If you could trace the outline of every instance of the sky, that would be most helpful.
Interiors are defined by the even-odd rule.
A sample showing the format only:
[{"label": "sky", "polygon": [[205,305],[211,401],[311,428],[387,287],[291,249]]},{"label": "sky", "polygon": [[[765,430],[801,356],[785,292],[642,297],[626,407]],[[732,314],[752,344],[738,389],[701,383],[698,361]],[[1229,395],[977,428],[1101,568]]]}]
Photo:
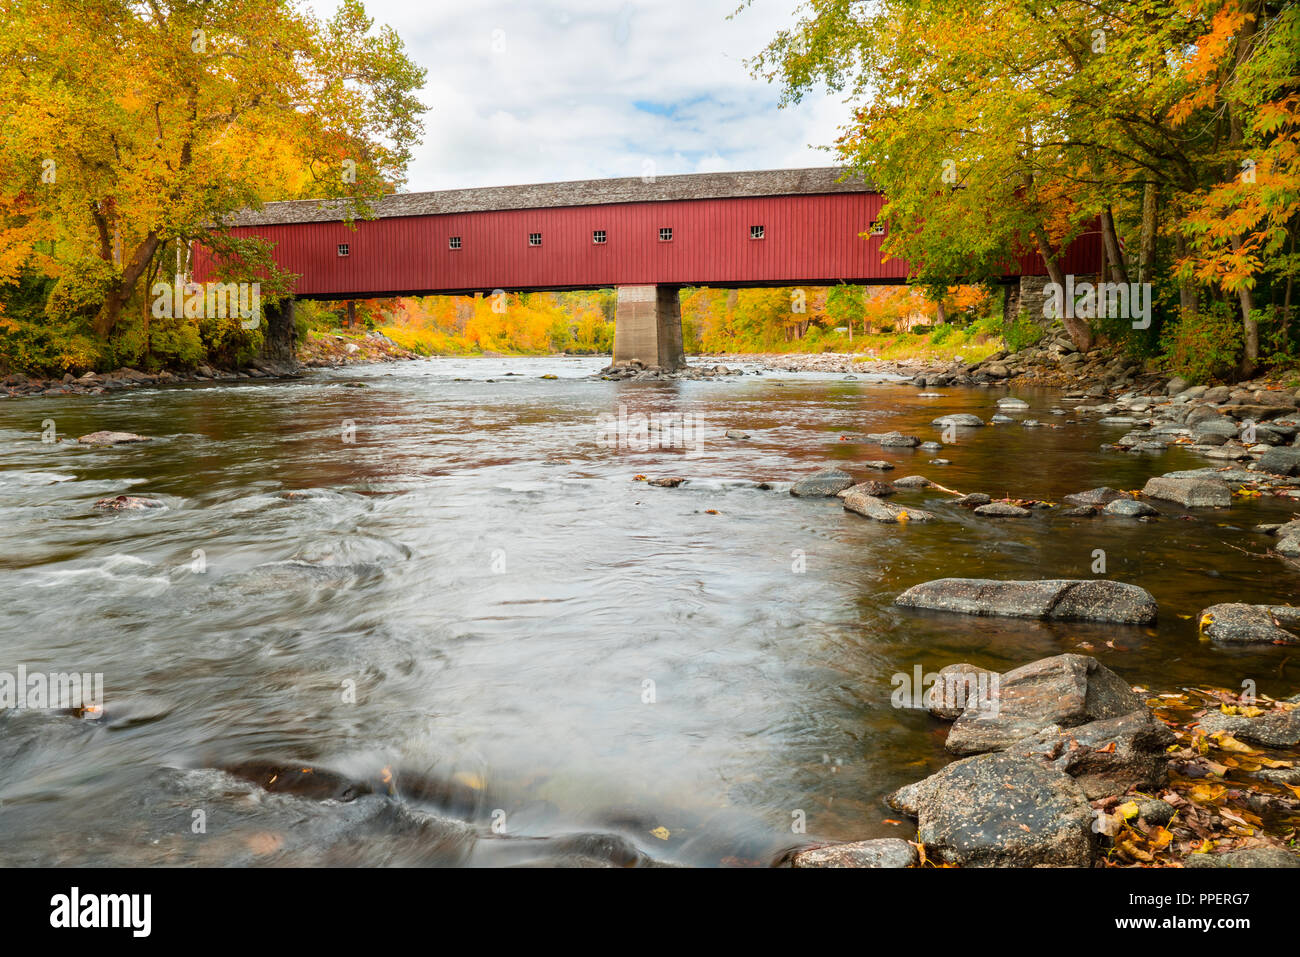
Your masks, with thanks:
[{"label": "sky", "polygon": [[[405,190],[416,191],[596,178],[832,165],[831,155],[817,148],[832,143],[849,110],[838,96],[816,95],[795,106],[778,109],[779,88],[751,77],[745,65],[780,29],[794,24],[796,0],[760,0],[730,20],[741,0],[367,0],[366,8],[377,24],[391,25],[403,39],[409,56],[429,72],[420,98],[428,105],[423,143],[415,149]],[[318,17],[336,10],[337,0],[307,0]]]}]

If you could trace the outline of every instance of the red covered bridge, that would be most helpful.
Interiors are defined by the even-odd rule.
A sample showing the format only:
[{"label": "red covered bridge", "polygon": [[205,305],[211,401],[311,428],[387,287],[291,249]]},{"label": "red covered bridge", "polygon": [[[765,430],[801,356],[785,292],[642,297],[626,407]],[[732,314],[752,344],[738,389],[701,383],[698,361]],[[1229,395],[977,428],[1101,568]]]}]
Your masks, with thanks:
[{"label": "red covered bridge", "polygon": [[[614,359],[672,368],[684,362],[677,290],[686,285],[720,287],[903,283],[909,274],[906,261],[881,261],[882,225],[876,225],[885,200],[881,193],[835,168],[817,168],[584,181],[390,195],[377,204],[377,218],[345,225],[343,202],[311,200],[269,203],[260,211],[241,214],[231,224],[232,233],[262,236],[274,243],[279,266],[300,276],[294,293],[308,299],[355,299],[410,295],[618,288]],[[1095,274],[1102,267],[1100,236],[1086,233],[1065,251],[1061,267],[1066,273]],[[1035,253],[1020,259],[1015,275],[1045,275],[1044,262]],[[200,253],[194,278],[203,282],[210,265]]]}]

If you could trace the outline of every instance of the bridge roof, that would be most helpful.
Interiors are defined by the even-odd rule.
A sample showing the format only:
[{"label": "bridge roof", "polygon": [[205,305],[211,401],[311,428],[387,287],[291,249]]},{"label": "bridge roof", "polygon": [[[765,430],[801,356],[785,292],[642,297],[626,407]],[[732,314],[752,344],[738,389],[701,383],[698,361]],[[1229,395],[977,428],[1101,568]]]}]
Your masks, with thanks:
[{"label": "bridge roof", "polygon": [[[379,199],[376,208],[377,217],[384,218],[476,212],[665,201],[867,192],[872,190],[859,177],[847,175],[842,168],[825,168],[708,173],[659,176],[650,181],[637,177],[392,194]],[[230,226],[252,226],[328,222],[344,220],[351,201],[310,199],[268,203],[259,211],[243,211],[227,220]]]}]

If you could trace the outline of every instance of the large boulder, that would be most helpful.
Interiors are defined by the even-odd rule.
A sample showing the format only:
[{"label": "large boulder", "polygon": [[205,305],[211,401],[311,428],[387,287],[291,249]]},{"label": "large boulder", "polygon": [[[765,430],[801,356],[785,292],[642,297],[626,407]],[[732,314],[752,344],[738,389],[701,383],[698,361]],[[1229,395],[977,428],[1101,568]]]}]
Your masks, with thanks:
[{"label": "large boulder", "polygon": [[1230,490],[1222,483],[1208,480],[1186,479],[1173,479],[1161,476],[1150,478],[1144,487],[1143,494],[1148,497],[1172,501],[1189,508],[1200,507],[1226,507],[1231,505],[1232,499]]},{"label": "large boulder", "polygon": [[1289,476],[1300,473],[1300,448],[1290,447],[1271,448],[1263,453],[1259,459],[1256,466],[1260,471]]},{"label": "large boulder", "polygon": [[839,469],[827,469],[812,474],[795,482],[790,489],[790,494],[797,497],[831,497],[848,488],[854,484],[852,477]]},{"label": "large boulder", "polygon": [[998,752],[958,760],[911,788],[901,801],[898,792],[890,802],[897,807],[914,807],[918,823],[918,839],[932,859],[967,867],[1089,866],[1093,860],[1092,812],[1082,789],[1070,776],[1045,764],[1040,759]]},{"label": "large boulder", "polygon": [[1168,762],[1165,755],[1166,748],[1176,743],[1175,735],[1146,708],[1116,717],[1095,721],[1072,728],[1051,725],[1031,736],[1014,743],[1006,749],[1010,753],[1041,757],[1057,769],[1075,778],[1089,799],[1125,793],[1132,787],[1154,792],[1168,782]]},{"label": "large boulder", "polygon": [[946,747],[950,752],[963,755],[1004,749],[1053,725],[1069,729],[1092,722],[1114,718],[1145,710],[1143,702],[1120,677],[1090,656],[1064,654],[1039,660],[1002,674],[990,702],[966,708],[955,722],[948,736]]},{"label": "large boulder", "polygon": [[1157,608],[1154,598],[1143,589],[1133,585],[1101,579],[1072,580],[1054,579],[1035,581],[1002,581],[983,579],[946,578],[923,583],[909,588],[894,600],[899,606],[986,616],[998,616],[1063,620],[1086,620],[1141,624],[1156,621]]},{"label": "large boulder", "polygon": [[867,435],[868,440],[875,441],[883,447],[915,447],[920,445],[921,441],[918,437],[907,435],[897,431],[893,431],[888,433]]},{"label": "large boulder", "polygon": [[1300,644],[1300,608],[1276,605],[1258,605],[1243,603],[1220,603],[1204,609],[1199,618],[1200,634],[1213,641],[1228,644]]},{"label": "large boulder", "polygon": [[794,868],[906,868],[918,863],[919,859],[915,847],[907,841],[899,838],[885,838],[858,842],[836,844],[800,851],[795,854],[791,862]]},{"label": "large boulder", "polygon": [[885,502],[879,498],[850,490],[842,497],[843,507],[847,510],[879,522],[893,523],[926,522],[934,520],[935,516],[931,513],[920,508],[900,506]]}]

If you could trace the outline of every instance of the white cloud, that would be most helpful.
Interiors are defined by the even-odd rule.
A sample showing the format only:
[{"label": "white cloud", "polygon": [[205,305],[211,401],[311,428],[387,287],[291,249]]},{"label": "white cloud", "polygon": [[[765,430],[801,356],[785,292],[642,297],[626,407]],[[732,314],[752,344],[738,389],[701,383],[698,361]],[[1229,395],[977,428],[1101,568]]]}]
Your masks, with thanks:
[{"label": "white cloud", "polygon": [[[757,53],[780,29],[794,23],[794,0],[760,0],[730,21],[739,0],[469,0],[420,6],[407,0],[369,0],[366,7],[377,23],[391,25],[403,39],[409,55],[429,72],[422,98],[430,107],[423,144],[416,149],[406,188],[420,190],[640,175],[651,161],[657,174],[829,165],[830,157],[812,146],[831,143],[849,110],[834,97],[813,96],[794,108],[777,109],[778,89],[750,76],[743,61]],[[337,5],[333,0],[310,0],[317,15],[329,16]]]}]

